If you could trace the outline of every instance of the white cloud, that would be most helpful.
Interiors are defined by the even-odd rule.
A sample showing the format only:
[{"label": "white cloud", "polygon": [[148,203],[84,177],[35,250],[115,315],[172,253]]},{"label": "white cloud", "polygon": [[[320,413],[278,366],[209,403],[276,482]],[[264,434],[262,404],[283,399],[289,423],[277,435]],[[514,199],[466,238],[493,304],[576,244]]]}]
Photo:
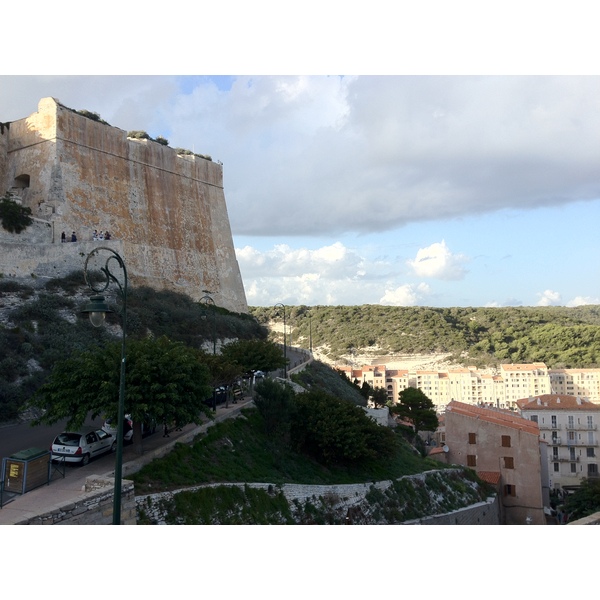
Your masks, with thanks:
[{"label": "white cloud", "polygon": [[[185,76],[10,77],[0,76],[0,112],[5,123],[34,113],[41,97],[54,96],[69,107],[97,112],[112,125],[125,130],[139,129],[169,138],[171,147],[183,147],[224,162],[224,190],[233,237],[256,240],[237,252],[250,303],[297,302],[342,304],[378,302],[479,305],[491,299],[507,298],[501,306],[523,305],[517,298],[536,299],[534,293],[547,287],[576,290],[578,281],[587,276],[584,265],[596,255],[591,227],[600,211],[600,172],[596,167],[600,149],[600,76],[577,77],[275,76],[187,77]],[[567,220],[578,223],[578,242],[566,265],[555,239],[542,233]],[[553,267],[552,279],[531,261],[531,249]],[[537,298],[541,305],[565,303],[557,292],[543,292]],[[589,289],[590,297],[574,297],[567,306],[597,302],[598,290]],[[262,252],[259,238],[284,242]],[[356,249],[362,238],[370,238],[376,250]],[[443,239],[466,254],[455,254],[444,241],[425,247],[426,242]],[[528,225],[515,235],[513,216]],[[436,284],[431,293],[420,287],[425,279]],[[303,249],[292,247],[299,239],[310,240]],[[500,256],[513,256],[512,265],[501,264]]]},{"label": "white cloud", "polygon": [[231,86],[221,86],[212,78],[144,77],[41,77],[5,78],[0,84],[12,91],[0,97],[0,112],[7,119],[21,118],[34,111],[40,97],[53,95],[72,108],[84,108],[101,114],[109,123],[124,129],[142,129],[168,138],[172,144],[224,161],[225,192],[234,235],[316,235],[391,230],[410,223],[487,213],[507,208],[525,209],[600,198],[600,174],[596,166],[600,148],[600,77],[577,77],[279,76],[233,77]]},{"label": "white cloud", "polygon": [[279,277],[305,276],[310,273],[321,279],[359,278],[361,276],[364,260],[356,253],[339,242],[313,250],[304,248],[294,249],[285,244],[275,245],[273,249],[263,253],[250,246],[235,250],[242,271],[246,276]]},{"label": "white cloud", "polygon": [[383,305],[402,306],[414,306],[420,304],[425,297],[430,294],[430,290],[429,285],[422,283],[416,285],[410,284],[405,284],[393,289],[386,289],[384,296],[378,302]]},{"label": "white cloud", "polygon": [[394,264],[385,260],[368,260],[356,251],[338,242],[316,249],[298,248],[294,249],[284,244],[275,245],[271,250],[261,251],[248,245],[236,251],[249,305],[266,305],[282,302],[290,304],[356,305],[377,303],[408,306],[418,304],[430,291],[426,284],[401,284],[399,280],[402,276]]},{"label": "white cloud", "polygon": [[573,299],[567,302],[566,305],[568,307],[575,307],[585,305],[596,305],[600,304],[600,298],[593,298],[588,296],[584,297],[582,296],[578,296]]},{"label": "white cloud", "polygon": [[544,306],[561,305],[561,294],[557,292],[550,290],[545,290],[544,292],[536,294],[541,298],[537,303],[537,306]]},{"label": "white cloud", "polygon": [[451,253],[444,240],[440,243],[435,243],[425,248],[419,249],[415,259],[407,261],[407,263],[418,277],[448,280],[458,280],[464,278],[467,272],[462,265],[468,260],[464,255]]}]

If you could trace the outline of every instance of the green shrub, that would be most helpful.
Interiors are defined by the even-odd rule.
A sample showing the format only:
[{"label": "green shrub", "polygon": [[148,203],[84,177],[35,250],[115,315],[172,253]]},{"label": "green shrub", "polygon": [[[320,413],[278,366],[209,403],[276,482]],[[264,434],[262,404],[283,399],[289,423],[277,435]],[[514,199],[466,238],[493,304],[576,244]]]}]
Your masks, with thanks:
[{"label": "green shrub", "polygon": [[11,233],[19,234],[34,222],[31,216],[32,212],[29,207],[25,207],[15,201],[10,193],[6,193],[4,197],[0,201],[0,218],[3,228]]},{"label": "green shrub", "polygon": [[104,120],[101,117],[98,113],[89,111],[84,109],[80,109],[82,110],[78,110],[74,111],[74,112],[91,120],[104,124],[108,125],[108,123]]},{"label": "green shrub", "polygon": [[146,139],[150,140],[152,139],[147,132],[138,130],[133,130],[135,131],[130,131],[126,134],[128,138],[139,139]]},{"label": "green shrub", "polygon": [[396,447],[394,433],[389,429],[378,425],[366,415],[363,409],[319,390],[296,395],[296,409],[292,423],[292,439],[297,448],[307,453],[323,464],[344,464],[369,460],[384,460],[394,454]]}]

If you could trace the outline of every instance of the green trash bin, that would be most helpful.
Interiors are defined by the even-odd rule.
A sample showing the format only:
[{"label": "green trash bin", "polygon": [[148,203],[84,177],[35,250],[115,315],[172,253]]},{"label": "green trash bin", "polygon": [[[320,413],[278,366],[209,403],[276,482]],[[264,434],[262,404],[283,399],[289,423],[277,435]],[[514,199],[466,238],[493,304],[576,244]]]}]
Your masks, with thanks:
[{"label": "green trash bin", "polygon": [[50,481],[50,460],[51,454],[47,449],[33,448],[20,451],[7,458],[3,458],[2,469],[2,481],[4,484],[4,491],[14,493],[23,494]]}]

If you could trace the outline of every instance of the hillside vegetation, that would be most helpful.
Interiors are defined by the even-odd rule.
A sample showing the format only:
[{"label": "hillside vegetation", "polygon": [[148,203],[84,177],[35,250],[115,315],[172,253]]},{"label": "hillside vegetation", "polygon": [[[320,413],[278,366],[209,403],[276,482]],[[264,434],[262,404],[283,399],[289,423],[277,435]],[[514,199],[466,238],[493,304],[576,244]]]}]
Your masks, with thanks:
[{"label": "hillside vegetation", "polygon": [[[118,314],[106,315],[107,327],[94,328],[80,310],[92,293],[84,282],[83,272],[75,272],[66,277],[43,281],[35,279],[27,280],[0,278],[0,422],[16,419],[22,406],[47,379],[53,365],[78,353],[105,345],[121,336],[121,320]],[[236,339],[266,339],[267,331],[250,315],[233,313],[221,308],[209,308],[194,301],[186,295],[167,291],[158,291],[144,287],[137,288],[129,287],[127,308],[127,339],[139,339],[151,336],[157,338],[164,336],[192,347],[212,350],[213,326],[218,340],[229,341]],[[120,301],[107,293],[107,298],[115,310],[120,310]]]},{"label": "hillside vegetation", "polygon": [[[545,362],[549,368],[600,367],[600,306],[588,305],[574,308],[560,307],[456,308],[397,307],[373,305],[356,306],[294,306],[286,308],[287,342],[308,349],[311,337],[313,349],[318,348],[332,360],[337,360],[345,355],[371,349],[375,356],[445,353],[451,353],[450,361],[482,367],[495,366],[501,363]],[[250,311],[261,324],[272,327],[271,336],[283,342],[283,319],[280,307],[251,307]]]}]

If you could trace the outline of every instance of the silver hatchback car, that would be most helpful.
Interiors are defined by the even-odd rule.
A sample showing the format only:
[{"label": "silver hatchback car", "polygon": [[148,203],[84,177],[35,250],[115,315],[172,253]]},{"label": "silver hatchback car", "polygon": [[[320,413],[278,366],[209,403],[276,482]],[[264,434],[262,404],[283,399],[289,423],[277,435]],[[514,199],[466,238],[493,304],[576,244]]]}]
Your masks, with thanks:
[{"label": "silver hatchback car", "polygon": [[99,428],[98,429],[89,427],[75,432],[63,432],[56,436],[51,446],[52,460],[79,463],[82,465],[87,465],[91,458],[110,452],[116,452],[117,441],[111,434]]}]

